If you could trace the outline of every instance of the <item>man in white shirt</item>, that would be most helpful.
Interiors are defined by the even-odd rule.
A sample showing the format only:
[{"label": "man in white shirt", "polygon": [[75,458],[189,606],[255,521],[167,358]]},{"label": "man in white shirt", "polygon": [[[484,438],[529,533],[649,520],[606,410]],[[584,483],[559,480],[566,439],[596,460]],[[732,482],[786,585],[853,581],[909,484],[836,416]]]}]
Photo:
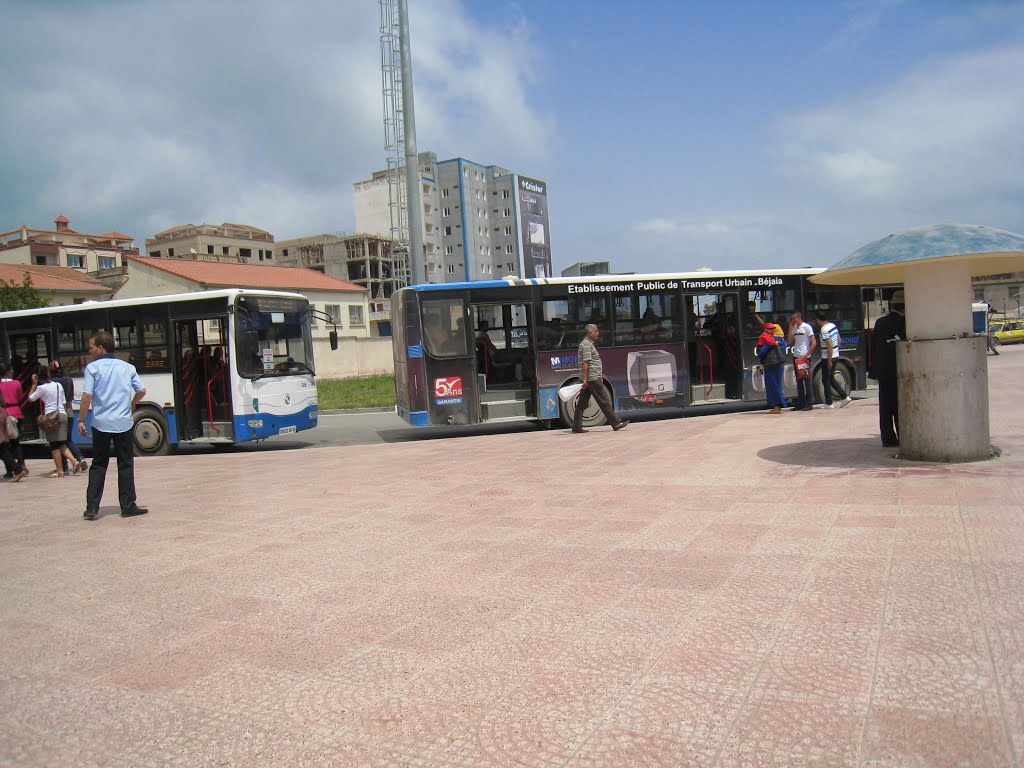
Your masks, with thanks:
[{"label": "man in white shirt", "polygon": [[797,405],[790,410],[797,411],[809,411],[813,409],[812,379],[809,375],[805,378],[801,378],[798,361],[803,361],[808,366],[807,370],[809,374],[809,358],[818,345],[812,326],[804,321],[800,312],[794,312],[791,317],[787,342],[794,355],[794,371],[797,387]]},{"label": "man in white shirt", "polygon": [[839,396],[839,406],[844,407],[852,401],[848,392],[844,391],[840,385],[835,382],[834,375],[840,353],[840,346],[841,342],[838,328],[835,324],[827,320],[827,316],[819,311],[816,316],[816,321],[821,336],[822,384],[826,409],[833,409],[833,389]]}]

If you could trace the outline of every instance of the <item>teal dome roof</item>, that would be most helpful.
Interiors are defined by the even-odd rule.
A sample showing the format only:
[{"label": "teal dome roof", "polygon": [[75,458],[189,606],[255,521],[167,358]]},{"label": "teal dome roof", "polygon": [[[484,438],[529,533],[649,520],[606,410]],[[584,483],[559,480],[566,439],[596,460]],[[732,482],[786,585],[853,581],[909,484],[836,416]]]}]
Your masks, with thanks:
[{"label": "teal dome roof", "polygon": [[944,260],[968,261],[971,275],[976,276],[1024,270],[1024,236],[1003,230],[975,225],[932,225],[898,232],[864,246],[813,278],[811,282],[834,285],[902,283],[905,264]]}]

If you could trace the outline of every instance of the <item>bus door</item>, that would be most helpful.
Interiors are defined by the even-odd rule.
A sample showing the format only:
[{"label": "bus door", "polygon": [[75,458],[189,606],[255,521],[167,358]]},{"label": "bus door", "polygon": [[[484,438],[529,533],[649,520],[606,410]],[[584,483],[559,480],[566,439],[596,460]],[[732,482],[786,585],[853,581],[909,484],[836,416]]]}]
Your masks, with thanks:
[{"label": "bus door", "polygon": [[[413,409],[412,416],[419,425],[473,424],[479,421],[479,393],[476,385],[474,355],[469,326],[468,304],[462,295],[433,298],[435,294],[424,292],[419,294],[422,332],[422,343],[416,346],[412,337],[406,340],[422,359],[423,377],[421,388],[425,391],[426,409],[426,421],[419,421],[419,408]],[[406,374],[411,380],[418,377],[410,359],[409,370]],[[421,400],[421,396],[416,394],[411,398],[418,404]]]},{"label": "bus door", "polygon": [[226,329],[229,317],[223,316],[174,320],[175,338],[175,365],[174,376],[177,436],[179,441],[206,440],[234,437],[230,379],[228,374],[230,362]]},{"label": "bus door", "polygon": [[22,439],[30,439],[41,436],[38,432],[35,416],[41,413],[42,401],[37,404],[27,403],[27,395],[32,385],[32,374],[37,373],[40,365],[48,365],[50,361],[56,359],[52,345],[49,329],[22,329],[9,333],[9,342],[13,377],[21,383],[23,395],[21,405],[25,418],[21,423]]},{"label": "bus door", "polygon": [[727,399],[740,399],[742,395],[742,374],[739,319],[737,309],[738,296],[734,293],[718,294],[693,294],[685,296],[685,302],[688,309],[687,350],[690,373],[691,402],[695,403]]},{"label": "bus door", "polygon": [[536,377],[536,363],[533,341],[532,305],[528,302],[488,302],[474,302],[471,306],[471,318],[473,325],[475,371],[480,394],[479,417],[480,422],[537,416]]}]

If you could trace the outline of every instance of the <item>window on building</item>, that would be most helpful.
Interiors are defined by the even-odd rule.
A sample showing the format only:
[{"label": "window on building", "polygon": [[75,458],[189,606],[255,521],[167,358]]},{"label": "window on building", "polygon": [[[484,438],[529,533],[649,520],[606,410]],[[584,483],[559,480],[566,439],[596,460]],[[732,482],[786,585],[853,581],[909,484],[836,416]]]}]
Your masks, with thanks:
[{"label": "window on building", "polygon": [[448,207],[444,207],[442,210],[442,216],[447,217],[451,215],[451,209]]},{"label": "window on building", "polygon": [[208,245],[207,248],[207,254],[212,256],[215,252],[215,247],[212,245]]},{"label": "window on building", "polygon": [[505,254],[509,254],[513,253],[513,247],[510,243],[505,246]]},{"label": "window on building", "polygon": [[503,212],[503,216],[506,217],[510,217],[511,215],[511,209],[509,208],[505,208]]},{"label": "window on building", "polygon": [[514,274],[515,272],[515,267],[513,263],[509,262],[506,265],[506,269],[508,274]]},{"label": "window on building", "polygon": [[175,254],[175,249],[173,248],[168,248],[167,250],[168,256],[169,258],[173,258]]},{"label": "window on building", "polygon": [[245,259],[251,258],[252,252],[250,248],[239,248],[239,256]]},{"label": "window on building", "polygon": [[455,272],[455,265],[453,264],[448,264],[447,267],[447,273],[450,274],[454,274]]},{"label": "window on building", "polygon": [[505,227],[504,230],[504,234],[507,236],[511,236],[513,232],[512,227]]},{"label": "window on building", "polygon": [[363,307],[359,305],[349,305],[349,325],[353,327],[361,327],[365,325]]},{"label": "window on building", "polygon": [[508,190],[502,190],[502,198],[507,200],[510,196],[510,191]]},{"label": "window on building", "polygon": [[453,253],[453,246],[449,245],[448,245],[446,246],[445,247],[445,251],[444,251],[446,255],[452,255]]},{"label": "window on building", "polygon": [[230,253],[229,246],[223,246],[222,249],[222,255],[230,255]]},{"label": "window on building", "polygon": [[114,269],[116,266],[116,262],[115,257],[111,256],[100,256],[98,262],[99,269]]},{"label": "window on building", "polygon": [[161,251],[157,250],[155,251],[151,251],[149,254],[150,257],[159,258],[161,257]]},{"label": "window on building", "polygon": [[67,254],[67,266],[71,268],[84,268],[84,259],[82,255],[72,254]]},{"label": "window on building", "polygon": [[287,258],[289,254],[289,249],[283,249],[282,254],[285,258]]},{"label": "window on building", "polygon": [[340,307],[340,305],[325,305],[324,310],[330,319],[331,322],[340,326],[342,322]]},{"label": "window on building", "polygon": [[266,259],[268,260],[272,260],[273,258],[273,251],[268,249],[267,251],[266,249]]},{"label": "window on building", "polygon": [[444,227],[444,235],[447,236],[451,236],[453,232],[453,230],[451,226],[448,226]]},{"label": "window on building", "polygon": [[449,196],[449,188],[446,187],[441,189],[441,197],[444,198],[448,198]]}]

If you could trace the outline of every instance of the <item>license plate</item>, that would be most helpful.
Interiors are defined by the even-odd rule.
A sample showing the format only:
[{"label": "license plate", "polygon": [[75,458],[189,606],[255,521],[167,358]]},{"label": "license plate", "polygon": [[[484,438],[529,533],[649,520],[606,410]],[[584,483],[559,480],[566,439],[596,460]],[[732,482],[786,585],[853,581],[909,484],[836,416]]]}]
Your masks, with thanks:
[{"label": "license plate", "polygon": [[287,426],[279,429],[279,434],[286,434],[295,433],[297,430],[296,426]]}]

